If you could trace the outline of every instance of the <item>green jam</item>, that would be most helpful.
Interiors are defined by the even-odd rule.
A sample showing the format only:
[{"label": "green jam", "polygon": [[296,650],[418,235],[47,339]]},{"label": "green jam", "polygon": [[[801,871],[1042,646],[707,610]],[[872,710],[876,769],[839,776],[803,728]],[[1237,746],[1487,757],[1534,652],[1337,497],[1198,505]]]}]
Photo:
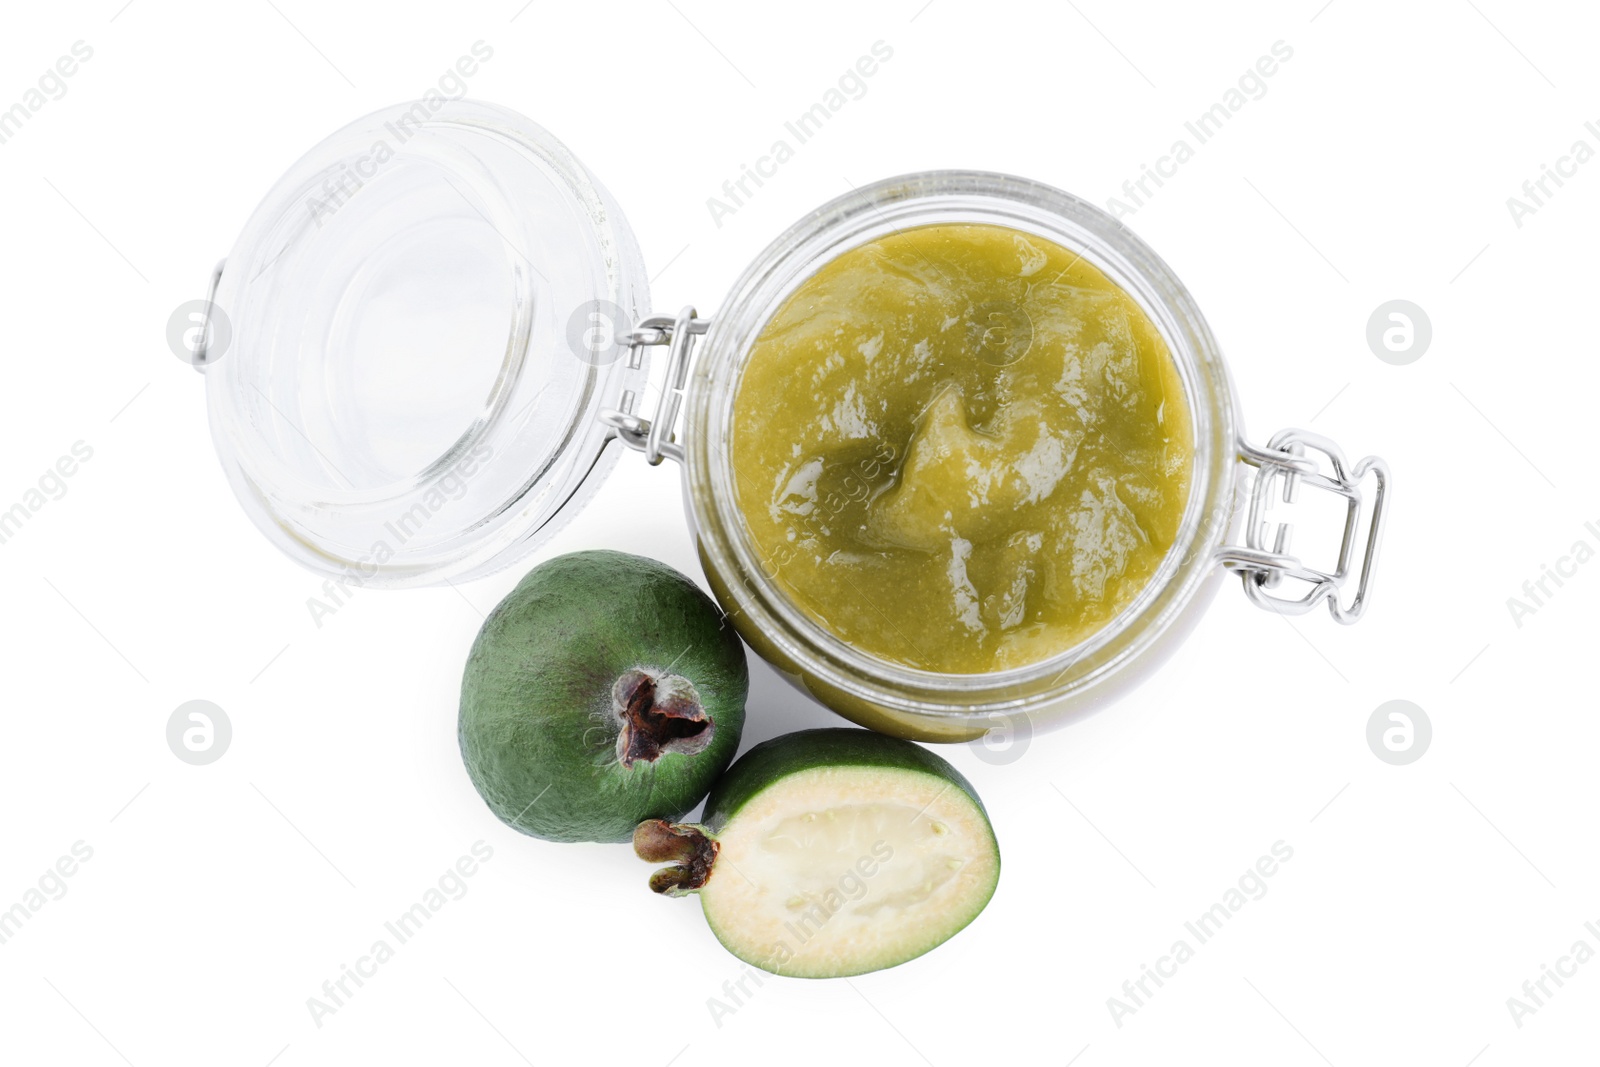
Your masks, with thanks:
[{"label": "green jam", "polygon": [[1180,375],[1157,328],[1134,300],[1082,257],[1048,240],[1000,226],[953,224],[913,228],[873,240],[830,261],[802,284],[766,324],[750,352],[735,399],[731,452],[741,512],[769,574],[800,609],[847,644],[886,661],[943,673],[986,673],[1038,662],[1090,638],[1139,595],[1173,543],[1187,502],[1194,438]]}]

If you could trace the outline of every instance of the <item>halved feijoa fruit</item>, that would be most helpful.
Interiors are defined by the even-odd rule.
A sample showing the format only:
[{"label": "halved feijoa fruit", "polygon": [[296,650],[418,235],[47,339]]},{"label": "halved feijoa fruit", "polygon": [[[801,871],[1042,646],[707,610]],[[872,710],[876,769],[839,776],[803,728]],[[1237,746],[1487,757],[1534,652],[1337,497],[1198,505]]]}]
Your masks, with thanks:
[{"label": "halved feijoa fruit", "polygon": [[981,912],[995,891],[1000,869],[999,848],[984,808],[969,782],[944,760],[914,743],[859,729],[817,729],[783,736],[753,747],[712,787],[703,824],[688,825],[650,819],[634,831],[635,850],[642,859],[673,864],[654,873],[651,888],[668,896],[698,893],[708,923],[725,948],[746,962],[776,974],[799,977],[843,977],[895,966],[931,950],[961,930]]},{"label": "halved feijoa fruit", "polygon": [[680,818],[695,806],[734,757],[742,729],[749,676],[742,644],[715,604],[689,579],[658,561],[611,551],[584,551],[553,559],[533,569],[487,618],[474,644],[464,673],[458,735],[466,768],[480,795],[503,821],[526,834],[557,841],[626,841],[641,818]]}]

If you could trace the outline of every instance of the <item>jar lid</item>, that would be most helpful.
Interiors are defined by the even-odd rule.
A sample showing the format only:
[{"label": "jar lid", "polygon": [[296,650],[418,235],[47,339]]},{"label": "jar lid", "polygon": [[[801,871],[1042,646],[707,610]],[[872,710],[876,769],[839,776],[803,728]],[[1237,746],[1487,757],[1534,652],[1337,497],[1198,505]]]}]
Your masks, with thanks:
[{"label": "jar lid", "polygon": [[293,559],[314,570],[360,585],[406,586],[473,577],[507,566],[540,544],[589,497],[622,448],[597,415],[601,408],[635,411],[646,379],[645,349],[625,342],[649,301],[644,262],[623,214],[597,180],[553,136],[522,116],[496,106],[435,99],[381,110],[332,134],[292,166],[256,209],[223,267],[212,313],[231,327],[229,344],[204,356],[212,435],[233,489],[257,526]]}]

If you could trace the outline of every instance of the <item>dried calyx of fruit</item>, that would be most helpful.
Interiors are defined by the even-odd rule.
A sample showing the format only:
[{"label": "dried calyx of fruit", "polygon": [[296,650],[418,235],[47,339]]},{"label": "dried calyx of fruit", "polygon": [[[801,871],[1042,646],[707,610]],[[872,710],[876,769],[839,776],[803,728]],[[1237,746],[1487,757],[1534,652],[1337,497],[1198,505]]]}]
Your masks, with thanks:
[{"label": "dried calyx of fruit", "polygon": [[679,675],[655,674],[644,668],[634,667],[619,676],[613,688],[613,711],[618,723],[616,752],[619,762],[629,769],[639,760],[653,762],[667,751],[691,755],[702,752],[715,736],[715,725],[702,706],[693,684]]}]

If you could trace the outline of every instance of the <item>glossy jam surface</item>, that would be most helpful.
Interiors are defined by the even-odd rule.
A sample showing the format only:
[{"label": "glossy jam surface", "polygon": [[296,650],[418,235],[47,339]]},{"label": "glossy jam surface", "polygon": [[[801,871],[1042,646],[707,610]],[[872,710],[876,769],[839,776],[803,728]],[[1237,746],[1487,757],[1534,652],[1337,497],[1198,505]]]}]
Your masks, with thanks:
[{"label": "glossy jam surface", "polygon": [[945,673],[986,673],[1036,662],[1070,648],[1112,620],[1148,583],[1177,534],[1188,496],[1194,437],[1180,377],[1161,335],[1134,300],[1082,257],[1045,239],[996,225],[923,226],[882,237],[836,257],[803,283],[764,327],[749,355],[735,398],[731,455],[742,514],[769,573],[801,610],[860,651],[900,664]]}]

